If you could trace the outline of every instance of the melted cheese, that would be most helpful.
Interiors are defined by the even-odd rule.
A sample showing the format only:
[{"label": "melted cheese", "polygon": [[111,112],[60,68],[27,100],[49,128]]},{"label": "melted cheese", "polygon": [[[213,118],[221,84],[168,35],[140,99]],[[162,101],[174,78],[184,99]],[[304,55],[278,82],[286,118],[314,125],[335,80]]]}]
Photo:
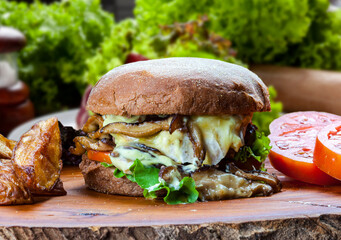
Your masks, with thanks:
[{"label": "melted cheese", "polygon": [[[242,116],[226,116],[190,116],[191,120],[198,126],[203,136],[206,153],[204,164],[215,165],[219,163],[226,155],[230,147],[237,151],[242,145],[242,141],[240,137],[240,130],[243,120]],[[116,146],[114,152],[122,146],[128,146],[135,143],[140,143],[159,150],[164,155],[173,160],[173,164],[184,164],[183,169],[186,172],[192,172],[199,168],[197,158],[194,154],[193,147],[188,135],[176,129],[171,135],[168,131],[163,131],[151,137],[145,138],[136,138],[127,136],[120,134],[112,134],[115,140]],[[105,118],[104,126],[112,122],[121,122],[125,119],[118,116],[108,115],[103,117]],[[135,153],[124,153],[123,155],[129,159],[130,166],[136,158],[141,160],[137,149]],[[118,159],[112,159],[114,165],[123,171],[127,169],[128,163],[125,167],[118,163]],[[159,163],[166,165],[161,159]],[[129,122],[132,121],[129,117]]]},{"label": "melted cheese", "polygon": [[193,121],[197,124],[202,133],[206,151],[206,155],[205,159],[204,164],[211,165],[215,165],[219,163],[221,159],[225,157],[230,147],[234,149],[237,152],[242,145],[242,141],[240,137],[240,130],[242,122],[242,116],[228,116],[195,116],[191,117]]},{"label": "melted cheese", "polygon": [[103,115],[103,120],[104,118],[103,125],[103,126],[107,125],[111,123],[119,122],[132,123],[137,123],[140,116],[124,117],[125,116],[111,115]]},{"label": "melted cheese", "polygon": [[115,147],[114,152],[118,154],[118,157],[109,156],[113,165],[122,171],[127,174],[131,174],[130,170],[129,169],[136,159],[139,159],[144,166],[148,166],[157,164],[161,164],[166,166],[170,166],[175,165],[174,161],[168,157],[163,155],[157,154],[153,152],[149,151],[141,151],[138,149],[127,146],[119,146]]},{"label": "melted cheese", "polygon": [[186,172],[190,172],[196,169],[199,166],[193,165],[199,161],[194,155],[192,144],[188,136],[176,129],[171,135],[168,131],[163,131],[151,137],[145,138],[135,138],[127,136],[120,134],[112,134],[115,140],[116,148],[120,146],[128,146],[135,143],[140,143],[145,145],[159,150],[163,154],[173,160],[174,160],[174,165],[186,163]]}]

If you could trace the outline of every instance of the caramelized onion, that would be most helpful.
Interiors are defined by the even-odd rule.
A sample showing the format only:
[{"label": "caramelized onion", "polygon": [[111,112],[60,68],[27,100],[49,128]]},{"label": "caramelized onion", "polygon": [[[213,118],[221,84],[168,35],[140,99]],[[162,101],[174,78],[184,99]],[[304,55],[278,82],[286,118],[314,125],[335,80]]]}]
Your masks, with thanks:
[{"label": "caramelized onion", "polygon": [[97,151],[111,151],[114,149],[113,145],[103,142],[105,141],[91,139],[91,138],[83,136],[79,136],[74,139],[75,145],[75,147],[70,147],[69,151],[73,154],[76,155],[81,155],[85,153],[85,151],[89,149]]},{"label": "caramelized onion", "polygon": [[127,136],[139,138],[144,137],[148,137],[153,135],[163,130],[169,130],[171,118],[167,118],[167,119],[160,121],[150,122],[146,122],[139,124],[118,122],[109,124],[102,128],[99,132],[102,134],[106,134],[110,133],[127,135]]},{"label": "caramelized onion", "polygon": [[200,163],[199,166],[202,164],[205,158],[206,153],[205,148],[203,142],[203,138],[200,130],[193,122],[189,121],[187,125],[189,137],[192,143],[195,156],[199,159]]}]

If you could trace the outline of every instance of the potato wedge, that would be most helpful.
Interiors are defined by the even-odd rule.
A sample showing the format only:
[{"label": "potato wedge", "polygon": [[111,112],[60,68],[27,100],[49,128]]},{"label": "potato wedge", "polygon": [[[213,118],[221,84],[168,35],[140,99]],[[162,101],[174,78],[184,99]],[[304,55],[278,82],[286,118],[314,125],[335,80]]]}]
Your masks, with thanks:
[{"label": "potato wedge", "polygon": [[40,194],[52,190],[59,180],[62,166],[62,162],[61,158],[62,150],[60,132],[57,118],[50,118],[50,119],[36,123],[29,131],[23,134],[15,148],[12,160],[16,173],[25,183],[33,195],[34,194]]},{"label": "potato wedge", "polygon": [[32,203],[32,198],[29,190],[25,186],[21,179],[17,177],[12,164],[11,160],[4,159],[0,159],[0,205],[4,205],[25,204]]},{"label": "potato wedge", "polygon": [[62,196],[67,194],[67,193],[64,188],[63,183],[59,178],[58,180],[54,187],[49,191],[40,192],[39,195],[40,196]]},{"label": "potato wedge", "polygon": [[0,158],[5,159],[11,159],[12,155],[12,152],[17,142],[12,140],[10,140],[6,138],[2,135],[0,133]]}]

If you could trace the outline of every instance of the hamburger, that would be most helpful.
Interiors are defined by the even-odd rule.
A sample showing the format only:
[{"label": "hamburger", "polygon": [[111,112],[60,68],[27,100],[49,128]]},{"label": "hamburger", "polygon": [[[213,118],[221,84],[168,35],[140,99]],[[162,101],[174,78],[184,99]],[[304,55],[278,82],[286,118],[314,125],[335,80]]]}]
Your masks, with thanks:
[{"label": "hamburger", "polygon": [[168,58],[131,63],[115,68],[103,76],[92,89],[86,107],[92,114],[82,128],[82,134],[74,139],[75,147],[69,148],[72,154],[83,155],[80,167],[86,184],[89,188],[102,193],[132,196],[143,196],[150,199],[162,197],[168,204],[189,203],[199,200],[205,201],[257,196],[266,196],[279,191],[281,187],[279,180],[274,176],[263,171],[263,162],[269,149],[267,137],[259,133],[251,122],[253,112],[270,111],[269,95],[266,86],[255,74],[243,67],[222,61],[197,58]]}]

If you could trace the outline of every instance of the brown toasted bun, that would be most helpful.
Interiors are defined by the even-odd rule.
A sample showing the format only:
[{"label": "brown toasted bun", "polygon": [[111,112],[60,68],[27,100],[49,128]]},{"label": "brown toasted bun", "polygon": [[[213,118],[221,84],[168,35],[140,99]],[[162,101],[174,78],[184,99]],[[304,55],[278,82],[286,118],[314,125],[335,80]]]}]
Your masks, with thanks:
[{"label": "brown toasted bun", "polygon": [[127,116],[136,115],[171,114],[196,115],[247,114],[258,111],[270,111],[270,106],[268,90],[265,85],[257,75],[245,68],[234,64],[216,60],[196,58],[166,58],[163,59],[144,61],[127,64],[113,69],[101,78],[92,90],[87,105],[87,109],[100,114],[110,114]]},{"label": "brown toasted bun", "polygon": [[107,168],[101,165],[99,162],[95,161],[89,160],[86,155],[83,155],[82,160],[79,166],[84,177],[86,185],[91,189],[100,192],[108,194],[114,194],[121,195],[132,196],[136,197],[143,196],[143,191],[136,183],[132,182],[125,177],[119,178],[114,177],[113,173],[112,168]]}]

